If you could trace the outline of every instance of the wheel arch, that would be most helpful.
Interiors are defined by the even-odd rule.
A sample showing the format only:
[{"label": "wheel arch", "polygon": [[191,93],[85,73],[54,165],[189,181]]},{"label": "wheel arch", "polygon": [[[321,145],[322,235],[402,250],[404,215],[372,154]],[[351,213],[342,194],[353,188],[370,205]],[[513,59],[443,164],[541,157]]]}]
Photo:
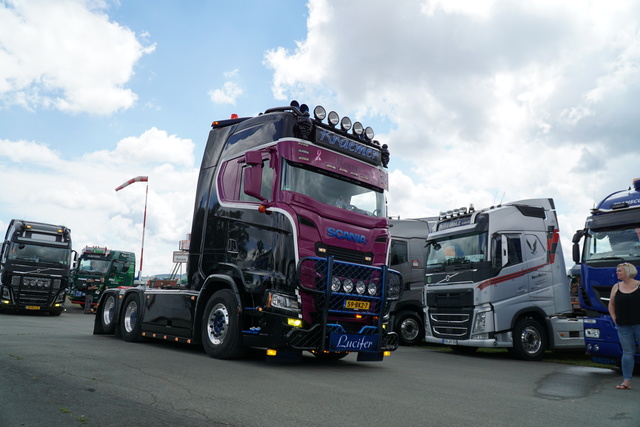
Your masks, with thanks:
[{"label": "wheel arch", "polygon": [[515,330],[515,326],[521,319],[528,318],[535,320],[540,324],[543,329],[543,332],[547,341],[548,346],[550,345],[552,337],[551,334],[551,327],[549,318],[546,314],[541,308],[537,307],[528,307],[517,312],[513,317],[511,323],[511,331]]},{"label": "wheel arch", "polygon": [[242,299],[240,293],[240,289],[234,278],[228,275],[220,274],[214,274],[207,277],[200,291],[196,305],[196,310],[192,335],[194,338],[199,339],[201,332],[202,319],[203,313],[207,303],[213,294],[218,291],[224,289],[228,289],[232,291],[237,301],[239,309],[242,310]]}]

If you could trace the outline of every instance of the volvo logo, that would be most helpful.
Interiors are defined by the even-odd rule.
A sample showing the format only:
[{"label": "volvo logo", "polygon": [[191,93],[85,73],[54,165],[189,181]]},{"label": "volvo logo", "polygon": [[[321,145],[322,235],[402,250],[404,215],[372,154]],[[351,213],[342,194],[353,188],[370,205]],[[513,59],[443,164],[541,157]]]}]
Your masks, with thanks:
[{"label": "volvo logo", "polygon": [[453,274],[448,274],[441,280],[437,283],[449,282],[451,279],[461,273],[455,273]]}]

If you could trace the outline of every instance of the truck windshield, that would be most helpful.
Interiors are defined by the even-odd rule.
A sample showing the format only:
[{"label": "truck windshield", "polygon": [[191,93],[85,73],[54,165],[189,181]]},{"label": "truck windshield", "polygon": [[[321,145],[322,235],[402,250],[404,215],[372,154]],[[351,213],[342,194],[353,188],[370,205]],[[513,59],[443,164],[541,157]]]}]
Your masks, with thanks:
[{"label": "truck windshield", "polygon": [[79,273],[98,274],[106,274],[109,266],[109,261],[104,260],[88,259],[81,259],[79,263],[78,271]]},{"label": "truck windshield", "polygon": [[640,228],[631,227],[628,228],[600,231],[592,231],[586,236],[584,255],[586,261],[616,258],[640,257]]},{"label": "truck windshield", "polygon": [[485,261],[487,252],[487,232],[484,233],[445,237],[447,238],[432,240],[427,241],[427,268],[443,265],[474,263]]},{"label": "truck windshield", "polygon": [[47,263],[57,264],[66,266],[69,265],[70,259],[70,253],[69,249],[37,245],[21,243],[12,243],[9,249],[8,258],[10,260],[27,261]]},{"label": "truck windshield", "polygon": [[379,217],[386,217],[386,210],[385,195],[383,190],[366,186],[356,181],[348,180],[338,175],[331,175],[327,172],[320,170],[311,170],[297,166],[287,161],[283,167],[282,190],[294,192],[307,196],[321,203],[330,205],[354,212],[370,216]]}]

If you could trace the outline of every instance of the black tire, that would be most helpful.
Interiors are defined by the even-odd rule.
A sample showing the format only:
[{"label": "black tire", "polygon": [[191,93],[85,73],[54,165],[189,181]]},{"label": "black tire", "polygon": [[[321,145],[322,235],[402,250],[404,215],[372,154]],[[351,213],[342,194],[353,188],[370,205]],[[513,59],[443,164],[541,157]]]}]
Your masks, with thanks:
[{"label": "black tire", "polygon": [[62,310],[56,310],[54,311],[50,311],[48,312],[50,316],[60,316],[62,314]]},{"label": "black tire", "polygon": [[98,320],[102,329],[103,333],[108,334],[113,334],[115,330],[116,322],[116,298],[114,294],[109,294],[99,304],[97,312]]},{"label": "black tire", "polygon": [[232,291],[227,289],[223,289],[214,293],[206,304],[202,319],[201,336],[202,343],[205,350],[211,357],[218,359],[237,359],[244,355],[246,348],[243,343],[240,318],[237,301]]},{"label": "black tire", "polygon": [[140,295],[133,293],[125,298],[120,319],[120,333],[123,339],[128,342],[136,342],[141,340],[141,314]]},{"label": "black tire", "polygon": [[546,332],[539,322],[531,318],[521,318],[516,323],[513,333],[513,347],[510,353],[515,357],[522,360],[531,361],[537,361],[542,359],[546,350],[548,345]]},{"label": "black tire", "polygon": [[397,319],[395,323],[395,331],[399,337],[400,344],[405,345],[418,345],[423,339],[425,334],[424,331],[424,325],[421,318],[417,313],[409,311],[404,311],[396,316]]},{"label": "black tire", "polygon": [[341,359],[345,357],[350,353],[347,352],[337,352],[339,353],[331,352],[327,353],[321,352],[312,352],[317,359],[325,361],[336,361]]}]

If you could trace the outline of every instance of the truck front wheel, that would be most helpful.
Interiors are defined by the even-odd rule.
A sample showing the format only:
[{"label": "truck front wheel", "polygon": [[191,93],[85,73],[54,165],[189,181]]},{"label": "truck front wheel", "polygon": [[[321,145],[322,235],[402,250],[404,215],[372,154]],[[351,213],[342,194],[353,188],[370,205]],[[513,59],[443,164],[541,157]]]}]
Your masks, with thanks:
[{"label": "truck front wheel", "polygon": [[133,293],[126,297],[123,307],[120,325],[120,332],[123,339],[128,342],[136,342],[140,340],[141,334],[141,325],[140,298],[138,294]]},{"label": "truck front wheel", "polygon": [[201,333],[202,342],[205,350],[211,357],[219,359],[235,359],[241,357],[245,351],[245,347],[242,342],[241,325],[238,305],[234,295],[229,289],[223,289],[214,293],[208,301],[203,314]]},{"label": "truck front wheel", "polygon": [[398,314],[395,330],[400,339],[400,343],[404,345],[416,345],[420,343],[424,336],[424,329],[422,321],[419,315],[414,312],[405,311]]},{"label": "truck front wheel", "polygon": [[538,321],[531,318],[521,318],[516,323],[513,333],[513,347],[511,352],[513,356],[520,359],[530,361],[537,361],[542,359],[547,346],[547,339],[545,331]]}]

